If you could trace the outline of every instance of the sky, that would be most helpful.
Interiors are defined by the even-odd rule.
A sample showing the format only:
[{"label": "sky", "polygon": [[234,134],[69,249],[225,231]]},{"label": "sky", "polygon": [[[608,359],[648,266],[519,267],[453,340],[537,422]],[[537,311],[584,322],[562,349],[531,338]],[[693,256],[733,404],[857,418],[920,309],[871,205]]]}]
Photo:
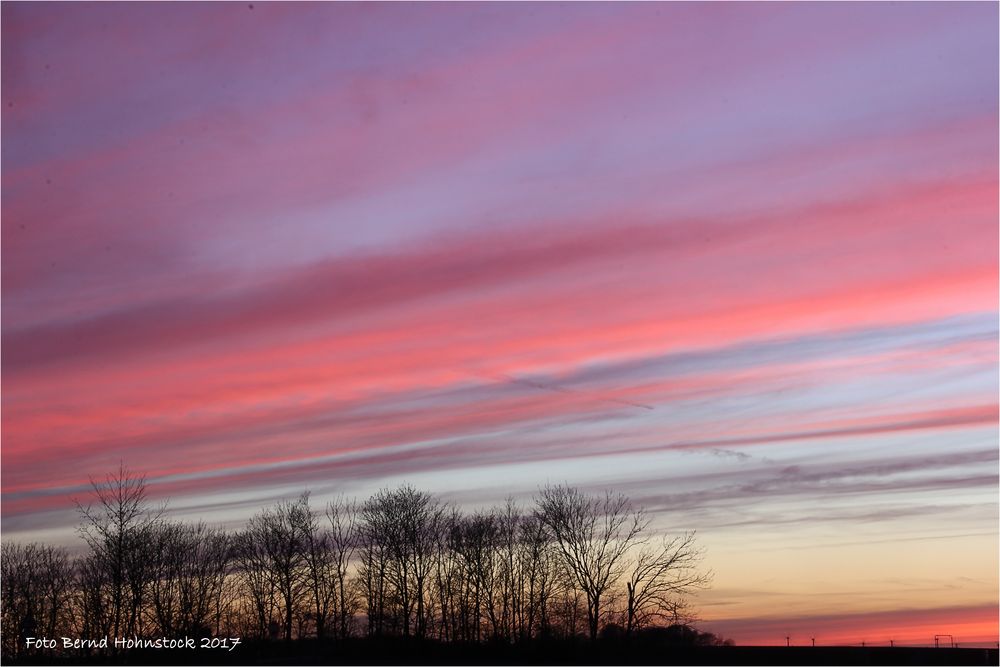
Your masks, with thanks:
[{"label": "sky", "polygon": [[526,505],[546,482],[622,491],[652,512],[658,531],[696,530],[715,584],[695,600],[702,627],[743,643],[928,643],[941,632],[962,641],[998,641],[998,7],[996,3],[274,4],[258,3],[2,3],[2,538],[79,546],[73,501],[121,461],[147,476],[154,499],[169,499],[169,515],[236,528],[260,507],[308,488],[316,502],[408,482],[469,509],[514,496]]}]

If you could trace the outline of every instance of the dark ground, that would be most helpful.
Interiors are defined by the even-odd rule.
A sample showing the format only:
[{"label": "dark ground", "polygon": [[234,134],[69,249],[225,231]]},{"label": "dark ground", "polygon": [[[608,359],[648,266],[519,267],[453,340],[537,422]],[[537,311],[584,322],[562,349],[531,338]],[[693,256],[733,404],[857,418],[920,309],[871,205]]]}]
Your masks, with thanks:
[{"label": "dark ground", "polygon": [[469,645],[391,640],[350,640],[336,643],[296,642],[288,646],[280,642],[243,643],[231,652],[212,650],[152,650],[107,657],[41,657],[16,661],[4,659],[4,664],[25,664],[232,665],[505,665],[893,665],[998,665],[998,649],[981,648],[840,647],[668,646],[613,641],[585,642],[534,643],[523,645]]}]

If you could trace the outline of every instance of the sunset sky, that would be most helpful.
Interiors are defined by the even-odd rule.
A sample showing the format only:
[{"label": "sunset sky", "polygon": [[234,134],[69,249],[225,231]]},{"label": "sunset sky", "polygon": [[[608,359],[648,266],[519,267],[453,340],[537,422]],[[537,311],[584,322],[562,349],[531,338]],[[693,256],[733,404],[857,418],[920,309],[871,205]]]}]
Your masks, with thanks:
[{"label": "sunset sky", "polygon": [[174,517],[238,526],[261,506],[309,488],[318,504],[338,493],[361,496],[404,480],[469,509],[515,495],[525,504],[546,481],[620,490],[651,510],[663,531],[697,530],[716,581],[697,601],[702,627],[743,643],[929,642],[940,632],[962,641],[998,641],[998,7],[997,3],[271,4],[269,3],[2,4],[2,538],[79,546],[73,500],[120,461],[145,474]]}]

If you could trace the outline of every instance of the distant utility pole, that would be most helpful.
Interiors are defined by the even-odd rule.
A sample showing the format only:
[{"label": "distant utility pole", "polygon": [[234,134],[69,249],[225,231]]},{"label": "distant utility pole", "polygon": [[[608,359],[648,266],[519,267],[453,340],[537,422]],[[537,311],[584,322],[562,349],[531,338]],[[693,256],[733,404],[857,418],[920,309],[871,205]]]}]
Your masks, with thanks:
[{"label": "distant utility pole", "polygon": [[812,647],[815,647],[815,637],[812,637],[811,640]]},{"label": "distant utility pole", "polygon": [[894,647],[894,642],[891,638],[890,641],[890,647]]},{"label": "distant utility pole", "polygon": [[790,645],[790,637],[788,636],[786,636],[786,647],[789,647]]}]

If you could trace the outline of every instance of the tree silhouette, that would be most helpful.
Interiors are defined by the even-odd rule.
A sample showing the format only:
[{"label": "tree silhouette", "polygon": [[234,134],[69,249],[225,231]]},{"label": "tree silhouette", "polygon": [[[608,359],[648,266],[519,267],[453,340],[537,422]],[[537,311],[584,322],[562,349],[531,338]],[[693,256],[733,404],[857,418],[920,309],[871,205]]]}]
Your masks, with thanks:
[{"label": "tree silhouette", "polygon": [[0,610],[3,655],[16,656],[23,653],[26,638],[30,636],[53,637],[68,630],[70,624],[73,590],[73,573],[67,550],[34,543],[24,545],[5,543],[0,551],[0,594],[4,602]]},{"label": "tree silhouette", "polygon": [[604,598],[624,571],[626,553],[639,539],[648,522],[641,510],[633,510],[629,501],[624,495],[608,492],[602,497],[585,495],[576,488],[565,486],[549,486],[542,489],[538,498],[538,516],[552,533],[562,555],[566,566],[575,583],[586,599],[589,637],[593,640],[597,637],[603,609]]},{"label": "tree silhouette", "polygon": [[154,525],[148,551],[151,566],[150,593],[151,620],[159,632],[167,636],[197,634],[212,630],[218,632],[221,622],[220,614],[226,592],[226,581],[235,544],[230,536],[201,522],[193,525],[164,521]]},{"label": "tree silhouette", "polygon": [[166,519],[165,506],[154,506],[148,498],[145,478],[121,466],[101,482],[94,482],[91,503],[76,503],[82,521],[78,530],[89,551],[73,559],[67,551],[36,544],[3,544],[0,590],[4,658],[22,656],[27,636],[131,637],[232,635],[264,641],[313,638],[320,643],[345,640],[361,629],[371,638],[397,637],[448,642],[506,644],[585,637],[633,635],[648,628],[691,619],[686,604],[691,593],[708,585],[712,574],[699,570],[703,554],[691,532],[653,542],[645,515],[620,494],[588,495],[568,485],[541,488],[533,506],[522,509],[513,499],[469,514],[409,485],[381,490],[362,502],[340,497],[314,511],[308,493],[267,506],[250,517],[242,530],[230,533],[202,522],[191,524]]},{"label": "tree silhouette", "polygon": [[696,544],[694,531],[672,538],[664,537],[656,548],[644,548],[636,557],[627,581],[626,635],[659,620],[668,620],[674,623],[691,619],[684,618],[685,598],[696,590],[707,587],[712,577],[711,572],[702,572],[697,569],[703,557],[703,552]]},{"label": "tree silhouette", "polygon": [[283,501],[251,517],[242,543],[252,557],[251,567],[261,568],[263,572],[252,576],[260,604],[259,610],[261,625],[270,623],[270,614],[264,612],[276,602],[280,605],[282,635],[287,642],[292,640],[297,606],[308,587],[308,573],[304,566],[306,562],[306,538],[303,528],[311,522],[307,493],[295,501]]},{"label": "tree silhouette", "polygon": [[358,522],[359,507],[357,502],[340,497],[328,503],[326,510],[326,518],[329,525],[329,530],[326,544],[330,554],[329,559],[335,592],[334,611],[336,622],[335,629],[337,637],[344,638],[350,634],[353,619],[360,606],[358,596],[359,589],[350,578],[350,566],[360,544],[360,532]]},{"label": "tree silhouette", "polygon": [[[83,522],[79,528],[79,533],[91,549],[92,568],[104,569],[108,576],[107,586],[100,586],[110,598],[96,605],[98,613],[105,613],[110,632],[117,636],[136,634],[139,630],[140,616],[151,573],[147,547],[153,538],[153,531],[165,508],[155,508],[148,502],[145,476],[133,474],[122,462],[118,470],[108,475],[103,482],[91,481],[95,502],[84,505],[77,503],[77,508]],[[98,577],[92,570],[89,577],[95,584]]]}]

